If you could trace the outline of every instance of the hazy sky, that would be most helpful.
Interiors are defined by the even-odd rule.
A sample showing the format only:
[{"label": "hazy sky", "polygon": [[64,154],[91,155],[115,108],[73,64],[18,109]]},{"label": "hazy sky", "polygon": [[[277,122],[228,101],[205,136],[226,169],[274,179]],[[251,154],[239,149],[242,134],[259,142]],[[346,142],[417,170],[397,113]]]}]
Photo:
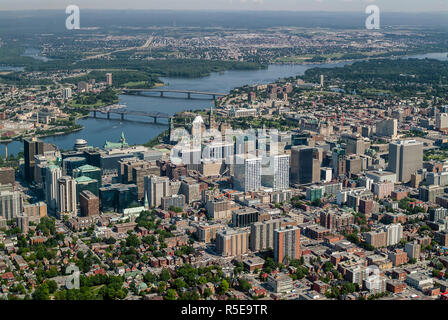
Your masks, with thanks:
[{"label": "hazy sky", "polygon": [[58,9],[64,8],[70,4],[78,5],[82,9],[179,9],[184,10],[188,9],[195,10],[283,10],[287,11],[291,10],[298,11],[364,11],[368,4],[377,4],[383,12],[435,12],[448,11],[448,0],[0,0],[0,10]]}]

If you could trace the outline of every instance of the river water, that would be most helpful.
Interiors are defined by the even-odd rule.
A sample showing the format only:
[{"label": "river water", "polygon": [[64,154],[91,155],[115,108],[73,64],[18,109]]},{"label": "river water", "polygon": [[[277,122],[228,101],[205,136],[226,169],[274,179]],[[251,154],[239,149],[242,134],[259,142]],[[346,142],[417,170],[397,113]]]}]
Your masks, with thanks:
[{"label": "river water", "polygon": [[[159,120],[159,124],[153,124],[151,118],[141,118],[129,116],[126,121],[121,121],[118,115],[111,115],[111,119],[105,119],[105,115],[99,114],[97,118],[82,119],[77,122],[85,127],[81,131],[60,136],[56,136],[41,138],[48,143],[52,143],[65,150],[72,149],[76,139],[81,138],[87,140],[89,146],[102,147],[106,140],[113,141],[118,141],[123,131],[128,143],[132,145],[146,143],[167,129],[167,121],[163,119]],[[344,66],[350,62],[342,62],[338,63],[313,65],[309,64],[297,65],[271,65],[265,70],[227,71],[219,73],[213,73],[207,77],[191,79],[179,78],[162,78],[166,89],[190,90],[211,92],[226,93],[235,88],[245,85],[250,85],[271,83],[281,78],[285,78],[304,74],[307,69],[318,67],[326,68]],[[213,104],[212,100],[201,98],[189,100],[183,98],[185,94],[178,94],[166,93],[173,98],[148,97],[123,95],[119,97],[120,103],[128,106],[128,110],[137,111],[155,111],[173,114],[180,111],[210,108]],[[413,58],[430,58],[442,60],[447,60],[447,53],[431,53],[422,55],[409,56]],[[15,141],[8,145],[8,154],[16,154],[23,149],[23,142]],[[4,156],[4,146],[1,146],[0,153]]]}]

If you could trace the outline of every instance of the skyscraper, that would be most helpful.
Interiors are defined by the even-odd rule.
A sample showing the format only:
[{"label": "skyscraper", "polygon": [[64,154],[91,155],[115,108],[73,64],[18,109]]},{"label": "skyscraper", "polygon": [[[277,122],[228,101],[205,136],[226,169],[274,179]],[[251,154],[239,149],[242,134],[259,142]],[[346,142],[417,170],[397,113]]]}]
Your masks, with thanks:
[{"label": "skyscraper", "polygon": [[389,144],[389,170],[397,174],[397,180],[405,183],[411,181],[411,175],[415,173],[422,168],[423,162],[423,143],[415,140],[403,140],[399,141],[394,141]]},{"label": "skyscraper", "polygon": [[76,189],[77,201],[79,201],[79,196],[82,191],[87,190],[88,190],[97,196],[99,196],[99,189],[100,187],[97,180],[86,176],[82,176],[75,178],[76,184]]},{"label": "skyscraper", "polygon": [[246,154],[248,155],[236,155],[235,158],[234,180],[234,188],[238,190],[246,192],[251,191],[258,191],[261,186],[261,163],[262,159],[252,155]]},{"label": "skyscraper", "polygon": [[339,147],[333,149],[332,154],[332,165],[334,176],[336,177],[347,174],[346,173],[346,165],[347,161],[346,160],[345,150]]},{"label": "skyscraper", "polygon": [[58,214],[60,218],[64,215],[76,215],[77,211],[76,190],[76,180],[68,176],[63,176],[57,181],[58,187],[58,196],[57,200],[58,208]]},{"label": "skyscraper", "polygon": [[170,187],[170,182],[168,177],[162,177],[151,175],[146,177],[144,183],[145,187],[145,193],[147,197],[149,207],[157,207],[161,206],[163,196],[164,197],[171,196]]},{"label": "skyscraper", "polygon": [[316,148],[301,145],[299,146],[295,146],[291,148],[291,159],[290,163],[291,167],[291,184],[307,184],[316,182],[320,181],[320,169],[319,150]]},{"label": "skyscraper", "polygon": [[365,150],[365,146],[363,138],[359,136],[355,135],[346,135],[342,137],[346,140],[346,155],[349,155],[354,154],[359,155],[364,154]]},{"label": "skyscraper", "polygon": [[87,164],[73,170],[72,174],[74,178],[84,176],[97,180],[99,188],[100,187],[102,186],[102,171],[100,168],[96,167]]},{"label": "skyscraper", "polygon": [[79,196],[80,206],[81,215],[84,216],[91,216],[98,215],[99,213],[99,199],[96,195],[91,192],[87,190],[81,192]]},{"label": "skyscraper", "polygon": [[49,209],[54,211],[57,210],[58,186],[58,179],[62,177],[62,170],[59,166],[51,165],[45,168],[44,186],[45,194],[45,200]]},{"label": "skyscraper", "polygon": [[35,155],[43,155],[44,151],[44,143],[41,141],[39,141],[34,137],[30,139],[24,139],[24,157],[25,162],[24,166],[25,172],[25,179],[30,183],[34,181],[35,163]]},{"label": "skyscraper", "polygon": [[76,157],[70,157],[63,159],[63,173],[68,176],[73,176],[73,171],[78,168],[85,165],[87,161],[85,157],[74,156]]},{"label": "skyscraper", "polygon": [[286,258],[291,259],[299,259],[301,255],[300,242],[300,229],[294,226],[285,226],[287,227],[274,230],[274,258],[276,262],[281,263],[285,263]]}]

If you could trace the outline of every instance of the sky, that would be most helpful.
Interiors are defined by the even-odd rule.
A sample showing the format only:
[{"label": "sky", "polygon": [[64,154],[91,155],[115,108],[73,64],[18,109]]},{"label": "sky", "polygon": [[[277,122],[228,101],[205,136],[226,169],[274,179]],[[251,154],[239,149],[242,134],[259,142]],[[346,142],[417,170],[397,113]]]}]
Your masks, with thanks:
[{"label": "sky", "polygon": [[351,11],[365,11],[366,7],[371,4],[375,4],[384,12],[448,12],[448,0],[0,0],[0,10],[31,10],[62,9],[72,4],[77,6],[81,9],[102,9],[106,10],[127,9],[150,9],[187,10],[259,10],[306,11],[334,11],[338,12]]}]

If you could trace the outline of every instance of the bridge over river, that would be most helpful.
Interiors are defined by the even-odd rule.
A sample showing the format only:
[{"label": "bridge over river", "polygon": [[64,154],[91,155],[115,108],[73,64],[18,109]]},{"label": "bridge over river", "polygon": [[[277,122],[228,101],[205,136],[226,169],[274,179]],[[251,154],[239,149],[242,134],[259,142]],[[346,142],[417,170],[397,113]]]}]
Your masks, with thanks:
[{"label": "bridge over river", "polygon": [[217,97],[221,97],[226,95],[225,93],[211,92],[200,91],[190,90],[185,90],[163,89],[123,89],[123,94],[134,95],[145,95],[145,93],[158,93],[160,97],[171,97],[164,94],[169,93],[181,93],[186,94],[186,98],[188,99],[192,99],[194,95],[206,96],[210,96],[212,101],[217,99]]},{"label": "bridge over river", "polygon": [[94,109],[88,110],[93,113],[93,117],[96,118],[98,113],[106,114],[107,115],[107,119],[110,119],[110,115],[113,114],[118,114],[121,116],[121,120],[125,120],[125,115],[130,115],[142,117],[147,117],[152,118],[154,119],[154,123],[157,123],[158,118],[159,119],[168,119],[172,117],[172,116],[166,113],[158,112],[131,111],[127,110],[127,106],[122,106],[118,108],[109,106],[110,107],[106,107],[98,109]]}]

